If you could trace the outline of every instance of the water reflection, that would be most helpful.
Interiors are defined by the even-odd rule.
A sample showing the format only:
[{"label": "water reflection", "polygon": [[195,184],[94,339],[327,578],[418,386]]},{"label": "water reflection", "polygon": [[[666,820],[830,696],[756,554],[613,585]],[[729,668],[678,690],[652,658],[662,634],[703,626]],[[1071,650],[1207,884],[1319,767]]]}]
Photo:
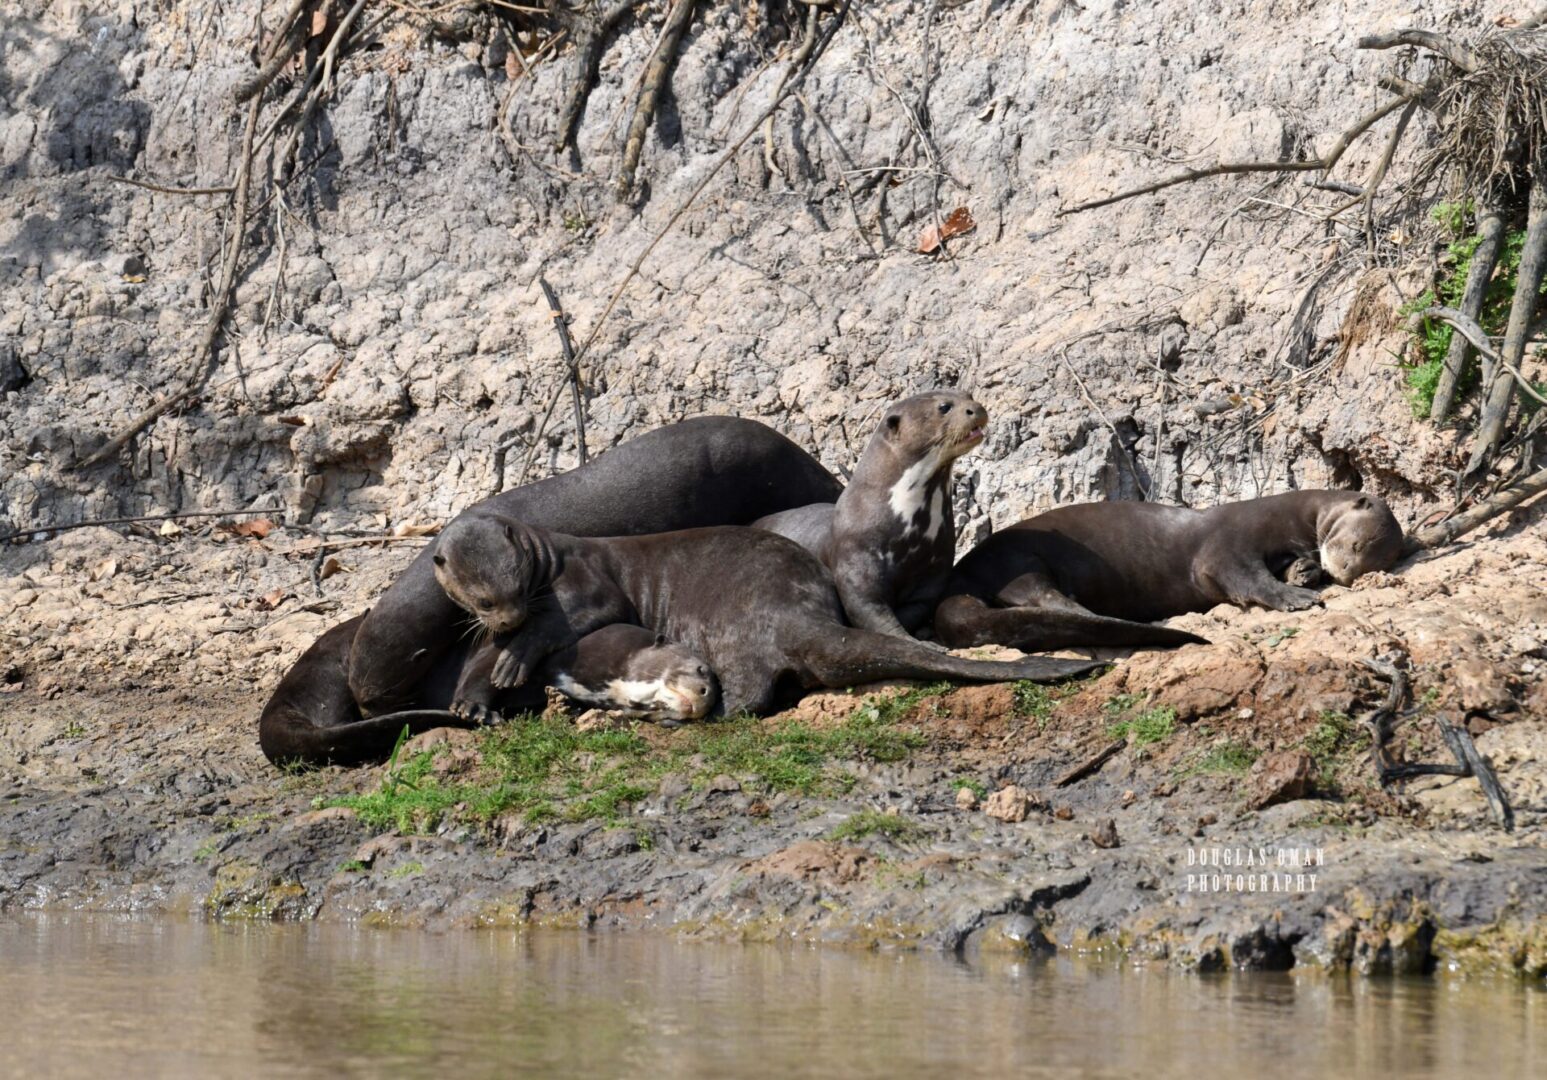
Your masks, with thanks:
[{"label": "water reflection", "polygon": [[1285,976],[1191,977],[1070,962],[962,964],[936,958],[788,948],[685,944],[646,935],[384,932],[329,926],[214,926],[198,923],[41,916],[0,921],[0,1074],[13,1075],[305,1076],[310,1075],[506,1076],[511,1074],[658,1076],[1193,1076],[1233,1071],[1331,1076],[1542,1075],[1545,995],[1511,982],[1310,979]]}]

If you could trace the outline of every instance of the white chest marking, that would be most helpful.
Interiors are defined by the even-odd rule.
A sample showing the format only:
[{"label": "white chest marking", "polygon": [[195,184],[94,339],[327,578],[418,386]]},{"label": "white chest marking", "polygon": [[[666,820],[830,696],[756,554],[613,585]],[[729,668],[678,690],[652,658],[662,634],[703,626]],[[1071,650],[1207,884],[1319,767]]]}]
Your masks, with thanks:
[{"label": "white chest marking", "polygon": [[889,504],[893,512],[905,522],[911,523],[917,513],[925,508],[925,492],[929,481],[938,470],[941,464],[942,451],[938,446],[913,465],[909,467],[889,491]]}]

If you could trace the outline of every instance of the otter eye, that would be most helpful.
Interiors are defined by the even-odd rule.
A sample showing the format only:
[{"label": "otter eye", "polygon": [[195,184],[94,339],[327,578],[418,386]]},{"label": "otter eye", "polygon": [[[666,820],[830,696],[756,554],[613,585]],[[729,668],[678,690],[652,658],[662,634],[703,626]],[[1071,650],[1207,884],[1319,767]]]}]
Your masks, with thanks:
[{"label": "otter eye", "polygon": [[495,606],[493,602],[488,600],[481,600],[476,604],[480,610],[492,610]]},{"label": "otter eye", "polygon": [[943,402],[938,407],[939,413],[943,415],[949,413],[953,407],[951,402]]}]

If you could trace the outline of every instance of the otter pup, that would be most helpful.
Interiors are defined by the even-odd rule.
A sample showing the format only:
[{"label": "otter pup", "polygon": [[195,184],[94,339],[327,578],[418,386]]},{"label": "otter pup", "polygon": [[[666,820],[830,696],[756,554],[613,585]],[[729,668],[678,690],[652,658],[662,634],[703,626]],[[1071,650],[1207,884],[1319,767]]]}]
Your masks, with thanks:
[{"label": "otter pup", "polygon": [[386,758],[405,726],[412,734],[442,726],[471,727],[500,721],[496,705],[509,711],[542,709],[541,685],[549,685],[581,704],[669,722],[702,718],[712,708],[717,690],[713,675],[702,661],[686,649],[635,625],[608,625],[549,657],[532,687],[470,702],[455,699],[455,688],[469,671],[481,671],[485,682],[500,652],[491,642],[478,647],[462,642],[443,655],[419,689],[419,708],[363,719],[343,677],[363,614],[330,629],[310,647],[284,677],[264,709],[259,724],[260,747],[270,762],[349,765]]},{"label": "otter pup", "polygon": [[459,594],[469,598],[490,631],[524,612],[515,634],[498,639],[503,650],[488,681],[466,671],[454,697],[475,706],[535,676],[545,659],[600,627],[620,622],[642,625],[683,644],[713,670],[722,686],[718,713],[767,713],[793,692],[819,687],[846,687],[887,678],[953,678],[980,681],[1064,679],[1103,665],[1096,662],[1034,658],[1005,662],[969,660],[939,653],[916,641],[848,626],[828,572],[812,555],[788,539],[757,529],[726,527],[697,529],[649,536],[590,539],[565,536],[505,518],[463,516],[446,528],[437,551],[446,561],[437,568]]},{"label": "otter pup", "polygon": [[1082,645],[1174,645],[1203,640],[1182,631],[1143,624],[1224,603],[1255,604],[1283,611],[1301,610],[1320,601],[1315,591],[1282,582],[1274,576],[1312,552],[1335,581],[1346,585],[1364,573],[1391,567],[1401,558],[1404,533],[1386,505],[1378,496],[1311,489],[1199,510],[1135,502],[1092,503],[1055,509],[998,532],[972,549],[957,565],[935,614],[935,634],[952,648],[993,642],[1029,650]]},{"label": "otter pup", "polygon": [[853,625],[898,637],[909,637],[928,622],[947,581],[955,554],[956,529],[950,491],[953,462],[984,439],[988,418],[986,409],[968,395],[953,390],[914,395],[891,406],[867,445],[850,483],[834,504],[813,505],[770,515],[753,522],[753,526],[786,536],[816,555],[831,571],[846,614]]}]

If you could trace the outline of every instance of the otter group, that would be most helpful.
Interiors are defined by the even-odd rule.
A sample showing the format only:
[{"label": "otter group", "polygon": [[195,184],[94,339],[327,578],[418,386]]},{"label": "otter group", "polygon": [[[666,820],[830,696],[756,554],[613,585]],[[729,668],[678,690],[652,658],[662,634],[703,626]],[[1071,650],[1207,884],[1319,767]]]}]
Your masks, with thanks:
[{"label": "otter group", "polygon": [[1339,584],[1397,562],[1403,531],[1380,498],[1356,492],[1305,491],[1199,511],[1139,503],[1100,503],[1054,509],[994,534],[955,561],[955,518],[950,496],[952,463],[984,438],[988,410],[965,393],[941,391],[912,396],[887,408],[846,488],[797,445],[758,422],[727,417],[692,418],[633,439],[576,470],[488,498],[455,517],[369,611],[325,632],[286,674],[259,719],[260,746],[271,761],[352,764],[384,758],[403,729],[481,725],[542,704],[545,686],[581,702],[670,722],[777,709],[811,688],[846,687],[886,678],[1058,681],[1101,667],[1098,661],[1037,657],[995,662],[957,657],[944,649],[998,643],[1030,652],[1084,646],[1175,646],[1204,640],[1153,621],[1226,602],[1296,610],[1316,601],[1316,593],[1279,580],[1292,561],[1313,555]]}]

